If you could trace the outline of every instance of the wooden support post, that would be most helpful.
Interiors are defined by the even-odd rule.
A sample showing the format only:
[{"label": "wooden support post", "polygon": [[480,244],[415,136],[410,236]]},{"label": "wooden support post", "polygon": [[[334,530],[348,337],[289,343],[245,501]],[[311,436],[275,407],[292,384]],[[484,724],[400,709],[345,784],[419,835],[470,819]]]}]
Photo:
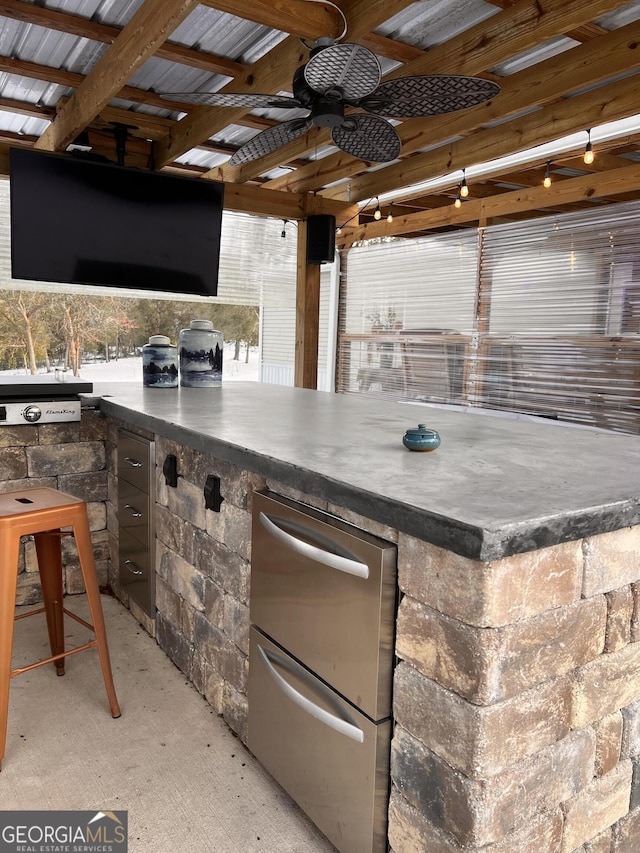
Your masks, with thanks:
[{"label": "wooden support post", "polygon": [[317,389],[320,292],[320,264],[307,264],[307,221],[303,220],[299,222],[297,252],[296,301],[296,332],[294,382],[296,387]]}]

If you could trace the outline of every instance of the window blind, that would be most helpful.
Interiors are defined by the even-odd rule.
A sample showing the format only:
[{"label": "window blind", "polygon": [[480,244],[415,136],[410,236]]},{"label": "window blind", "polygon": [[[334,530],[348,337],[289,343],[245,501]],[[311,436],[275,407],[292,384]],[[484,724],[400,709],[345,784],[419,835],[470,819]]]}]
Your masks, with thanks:
[{"label": "window blind", "polygon": [[415,239],[394,240],[356,247],[346,253],[338,343],[338,390],[426,404],[497,409],[637,434],[640,427],[640,203],[630,202],[577,212]]}]

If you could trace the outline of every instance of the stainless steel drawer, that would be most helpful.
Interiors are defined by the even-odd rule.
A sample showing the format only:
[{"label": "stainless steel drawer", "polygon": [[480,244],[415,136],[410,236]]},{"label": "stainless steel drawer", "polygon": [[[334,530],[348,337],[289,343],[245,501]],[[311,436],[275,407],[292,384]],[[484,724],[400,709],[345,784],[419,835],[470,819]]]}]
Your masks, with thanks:
[{"label": "stainless steel drawer", "polygon": [[118,518],[120,527],[138,539],[147,547],[150,543],[151,524],[150,511],[151,511],[149,494],[134,486],[124,480],[120,480],[118,484]]},{"label": "stainless steel drawer", "polygon": [[394,644],[396,585],[396,547],[332,516],[278,496],[255,493],[253,506],[251,595],[250,614],[252,622],[374,720],[390,716]]},{"label": "stainless steel drawer", "polygon": [[152,615],[155,613],[155,592],[154,575],[155,567],[151,565],[152,553],[148,547],[125,530],[120,529],[119,536],[119,579],[121,587],[148,613]]},{"label": "stainless steel drawer", "polygon": [[121,430],[118,437],[118,478],[127,482],[147,493],[151,493],[151,477],[155,475],[155,463],[153,451],[153,444],[145,439],[139,437]]},{"label": "stainless steel drawer", "polygon": [[386,838],[391,720],[375,724],[324,684],[253,627],[250,631],[250,661],[248,691],[249,718],[248,727],[248,746],[258,759],[342,853],[384,853],[387,849]]}]

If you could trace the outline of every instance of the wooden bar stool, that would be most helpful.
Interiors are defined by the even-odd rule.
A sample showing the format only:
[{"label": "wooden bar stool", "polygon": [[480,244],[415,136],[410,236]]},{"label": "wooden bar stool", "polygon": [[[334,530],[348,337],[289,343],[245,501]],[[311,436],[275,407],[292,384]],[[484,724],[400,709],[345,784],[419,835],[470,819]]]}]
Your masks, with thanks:
[{"label": "wooden bar stool", "polygon": [[[58,675],[64,675],[64,657],[90,648],[97,647],[111,713],[114,718],[121,716],[114,687],[99,589],[85,502],[68,494],[49,488],[35,488],[0,494],[0,767],[5,754],[10,678],[47,663],[53,663]],[[45,612],[51,650],[51,657],[11,670],[14,620]],[[14,616],[15,610],[20,539],[27,535],[34,537],[45,606],[22,616]],[[86,622],[63,607],[61,539],[63,535],[74,535],[84,581],[92,623]],[[64,613],[94,632],[95,638],[86,644],[64,651]]]}]

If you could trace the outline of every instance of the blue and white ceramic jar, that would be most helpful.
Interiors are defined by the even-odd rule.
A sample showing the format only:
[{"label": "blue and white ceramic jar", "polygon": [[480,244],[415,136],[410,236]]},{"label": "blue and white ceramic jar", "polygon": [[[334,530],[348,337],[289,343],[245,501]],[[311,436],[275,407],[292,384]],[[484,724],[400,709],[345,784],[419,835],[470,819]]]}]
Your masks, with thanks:
[{"label": "blue and white ceramic jar", "polygon": [[161,335],[153,335],[142,349],[143,365],[143,386],[157,388],[174,388],[178,386],[178,354],[176,345],[170,343],[169,337]]},{"label": "blue and white ceramic jar", "polygon": [[191,320],[189,328],[180,331],[179,340],[180,385],[184,387],[213,387],[220,386],[222,381],[223,351],[223,337],[222,332],[213,329],[213,322],[205,320]]}]

